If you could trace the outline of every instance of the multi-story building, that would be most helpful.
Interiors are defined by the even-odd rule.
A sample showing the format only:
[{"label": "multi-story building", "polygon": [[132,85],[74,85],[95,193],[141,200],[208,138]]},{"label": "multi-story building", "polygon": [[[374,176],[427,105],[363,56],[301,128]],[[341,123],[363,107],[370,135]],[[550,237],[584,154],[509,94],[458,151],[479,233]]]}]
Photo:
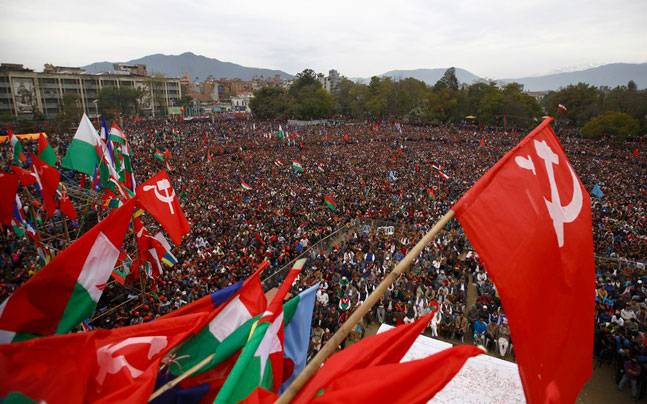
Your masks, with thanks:
[{"label": "multi-story building", "polygon": [[109,87],[140,89],[144,94],[140,99],[140,110],[144,115],[157,116],[166,114],[169,107],[176,106],[182,94],[179,78],[148,77],[145,65],[131,65],[115,64],[113,73],[89,74],[78,68],[53,66],[46,64],[43,72],[35,72],[20,65],[2,63],[0,67],[0,114],[11,114],[17,117],[30,118],[39,113],[48,118],[53,118],[58,114],[60,102],[64,95],[70,93],[78,95],[84,112],[89,116],[98,116],[98,94],[101,89]]}]

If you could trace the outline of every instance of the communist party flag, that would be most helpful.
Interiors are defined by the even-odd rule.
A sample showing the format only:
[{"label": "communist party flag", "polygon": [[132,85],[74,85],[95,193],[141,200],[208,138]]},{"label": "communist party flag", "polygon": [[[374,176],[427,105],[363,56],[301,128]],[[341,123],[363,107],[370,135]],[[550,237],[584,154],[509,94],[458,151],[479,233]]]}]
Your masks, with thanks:
[{"label": "communist party flag", "polygon": [[162,170],[137,188],[136,192],[138,204],[147,211],[162,225],[176,245],[181,244],[182,237],[189,232],[190,226],[181,208],[176,194],[171,184],[166,171]]},{"label": "communist party flag", "polygon": [[594,302],[594,284],[595,280],[590,197],[571,166],[550,124],[553,118],[547,118],[489,170],[452,208],[496,286],[509,322],[526,399],[530,403],[559,402],[574,402],[580,390],[592,373]]}]

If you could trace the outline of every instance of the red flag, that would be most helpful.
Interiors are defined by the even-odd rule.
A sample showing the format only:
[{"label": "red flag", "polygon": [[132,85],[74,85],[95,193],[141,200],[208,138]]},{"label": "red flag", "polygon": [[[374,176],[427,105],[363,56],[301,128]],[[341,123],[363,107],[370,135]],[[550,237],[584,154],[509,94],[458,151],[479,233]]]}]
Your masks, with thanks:
[{"label": "red flag", "polygon": [[369,367],[395,363],[399,362],[415,340],[426,327],[435,313],[434,310],[413,323],[396,327],[386,332],[368,337],[358,342],[330,357],[317,372],[300,391],[293,401],[295,403],[307,403],[315,397],[320,389],[337,379],[342,378],[345,373],[352,371]]},{"label": "red flag", "polygon": [[164,152],[164,156],[165,160],[167,160],[171,158],[171,154],[169,149],[167,147]]},{"label": "red flag", "polygon": [[55,198],[60,180],[60,173],[54,168],[48,165],[32,154],[33,168],[34,172],[36,175],[37,182],[41,189],[41,193],[43,200],[43,204],[48,215],[50,218],[54,215],[56,208],[56,202]]},{"label": "red flag", "polygon": [[77,220],[77,214],[73,204],[72,204],[71,200],[68,195],[64,186],[63,186],[61,190],[59,204],[60,211],[71,220]]},{"label": "red flag", "polygon": [[11,166],[12,172],[13,170],[15,174],[19,176],[19,179],[21,183],[25,186],[27,186],[32,185],[36,183],[36,177],[34,173],[18,166]]},{"label": "red flag", "polygon": [[9,392],[18,392],[38,402],[58,403],[111,402],[146,402],[152,392],[161,361],[167,352],[191,335],[204,324],[206,314],[194,314],[121,328],[40,338],[18,343],[0,345],[0,397],[5,398]]},{"label": "red flag", "polygon": [[480,140],[480,146],[481,148],[485,147],[485,141],[483,136]]},{"label": "red flag", "polygon": [[16,196],[19,180],[17,175],[8,173],[0,173],[0,188],[2,191],[0,194],[0,223],[7,225],[10,225],[13,217],[13,211],[16,200]]},{"label": "red flag", "polygon": [[403,363],[394,363],[360,369],[345,373],[342,377],[337,378],[322,388],[322,393],[311,402],[316,403],[421,403],[426,403],[456,375],[468,359],[483,353],[481,349],[475,346],[464,345],[447,349],[425,358]]},{"label": "red flag", "polygon": [[453,208],[469,239],[474,246],[495,284],[509,321],[525,395],[529,403],[560,402],[574,402],[580,390],[592,373],[594,302],[594,269],[590,197],[573,170],[550,125],[552,118],[547,118],[499,161],[461,198]]},{"label": "red flag", "polygon": [[639,152],[638,148],[635,148],[633,151],[633,156],[637,158],[639,156]]},{"label": "red flag", "polygon": [[182,237],[189,232],[190,226],[181,208],[177,197],[166,172],[163,170],[138,187],[136,192],[138,204],[147,211],[162,225],[176,245],[180,245]]}]

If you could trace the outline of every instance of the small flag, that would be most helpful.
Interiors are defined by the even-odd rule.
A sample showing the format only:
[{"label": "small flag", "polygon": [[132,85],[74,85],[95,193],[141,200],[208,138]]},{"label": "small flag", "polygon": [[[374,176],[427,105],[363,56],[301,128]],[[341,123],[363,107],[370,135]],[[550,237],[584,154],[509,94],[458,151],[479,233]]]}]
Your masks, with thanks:
[{"label": "small flag", "polygon": [[427,189],[428,199],[435,199],[435,193],[432,187]]},{"label": "small flag", "polygon": [[327,207],[334,212],[337,208],[337,205],[335,201],[330,196],[326,195],[324,198],[324,202]]},{"label": "small flag", "polygon": [[24,153],[24,149],[21,143],[15,134],[13,134],[12,130],[8,128],[8,136],[12,149],[13,158],[15,163],[19,164],[21,162],[26,162],[26,157]]},{"label": "small flag", "polygon": [[241,184],[241,189],[244,191],[249,191],[253,189],[249,184],[244,181],[241,181],[240,186]]},{"label": "small flag", "polygon": [[633,151],[633,156],[637,158],[639,156],[639,152],[638,148],[635,148]]},{"label": "small flag", "polygon": [[558,104],[558,112],[566,112],[567,110],[566,105],[565,107],[562,103]]},{"label": "small flag", "polygon": [[303,167],[298,161],[294,160],[292,162],[292,167],[295,172],[303,173],[304,171]]},{"label": "small flag", "polygon": [[280,167],[284,165],[282,161],[277,159],[278,160],[275,160],[274,164],[276,165],[274,166]]}]

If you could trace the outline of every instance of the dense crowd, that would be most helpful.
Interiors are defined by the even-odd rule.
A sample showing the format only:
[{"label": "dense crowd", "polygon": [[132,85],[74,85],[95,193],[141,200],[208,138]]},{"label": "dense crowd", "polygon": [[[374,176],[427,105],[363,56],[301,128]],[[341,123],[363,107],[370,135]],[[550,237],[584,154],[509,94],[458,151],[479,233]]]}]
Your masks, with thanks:
[{"label": "dense crowd", "polygon": [[[156,279],[141,279],[124,286],[112,282],[107,287],[91,326],[111,327],[148,321],[250,274],[262,260],[270,260],[267,277],[305,252],[310,258],[293,292],[319,282],[312,334],[312,352],[316,352],[355,308],[434,223],[492,165],[523,137],[524,133],[466,126],[402,126],[402,133],[390,123],[344,123],[286,128],[286,139],[277,138],[278,122],[261,122],[244,119],[226,119],[214,121],[147,120],[128,123],[124,128],[130,142],[137,181],[142,182],[168,164],[173,185],[193,229],[181,245],[174,248],[179,263]],[[644,156],[633,157],[628,146],[589,141],[564,131],[558,133],[574,167],[589,192],[597,184],[605,195],[592,199],[597,278],[596,354],[601,362],[610,362],[617,366],[619,387],[645,388],[647,377],[647,294],[643,267],[631,263],[647,257],[645,214],[646,166]],[[475,341],[504,356],[513,354],[510,332],[495,289],[456,220],[417,258],[410,272],[402,276],[348,338],[360,339],[369,323],[407,323],[437,308],[428,333],[452,340]],[[4,232],[1,259],[0,301],[38,269],[27,241]],[[166,163],[153,158],[155,151],[170,150]],[[336,211],[324,204],[325,195],[335,200]],[[305,171],[292,169],[292,161],[298,161]],[[438,166],[450,178],[444,179],[432,165]],[[246,182],[252,189],[242,191],[240,182]],[[157,225],[149,219],[145,222],[153,230]]]}]

